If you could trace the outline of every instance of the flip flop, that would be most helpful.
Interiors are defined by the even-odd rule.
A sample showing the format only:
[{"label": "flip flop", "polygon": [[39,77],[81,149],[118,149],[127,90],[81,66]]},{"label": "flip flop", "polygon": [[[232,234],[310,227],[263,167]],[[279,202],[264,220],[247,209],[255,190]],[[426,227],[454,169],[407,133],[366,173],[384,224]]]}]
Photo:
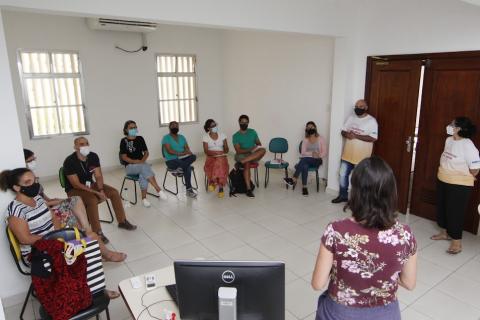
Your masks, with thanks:
[{"label": "flip flop", "polygon": [[119,253],[120,258],[118,259],[113,259],[110,257],[104,257],[105,261],[112,262],[122,262],[127,259],[127,254],[123,253]]},{"label": "flip flop", "polygon": [[430,239],[435,241],[444,240],[453,240],[448,236],[444,236],[434,235],[430,237]]},{"label": "flip flop", "polygon": [[452,249],[448,248],[450,249],[446,250],[447,253],[451,255],[455,255],[461,253],[462,251],[462,249],[461,248],[457,249],[453,250],[455,249]]}]

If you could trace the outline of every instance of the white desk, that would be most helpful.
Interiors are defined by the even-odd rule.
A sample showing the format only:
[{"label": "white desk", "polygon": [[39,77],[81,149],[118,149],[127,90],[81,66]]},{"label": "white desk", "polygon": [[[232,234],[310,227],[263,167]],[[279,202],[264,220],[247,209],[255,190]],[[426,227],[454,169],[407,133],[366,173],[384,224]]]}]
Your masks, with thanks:
[{"label": "white desk", "polygon": [[[166,285],[174,284],[175,282],[174,268],[172,266],[147,273],[156,275],[157,288],[147,291],[145,285],[145,274],[138,277],[143,285],[137,289],[133,289],[129,278],[124,280],[119,283],[119,290],[133,318],[137,320],[147,320],[152,319],[145,308],[145,306],[153,305],[149,309],[151,314],[156,317],[160,317],[162,309],[167,309],[176,313],[176,320],[180,319],[178,309],[165,288]],[[152,305],[153,303],[168,299],[169,301],[159,303]],[[142,306],[142,295],[144,295],[143,302],[144,306]]]}]

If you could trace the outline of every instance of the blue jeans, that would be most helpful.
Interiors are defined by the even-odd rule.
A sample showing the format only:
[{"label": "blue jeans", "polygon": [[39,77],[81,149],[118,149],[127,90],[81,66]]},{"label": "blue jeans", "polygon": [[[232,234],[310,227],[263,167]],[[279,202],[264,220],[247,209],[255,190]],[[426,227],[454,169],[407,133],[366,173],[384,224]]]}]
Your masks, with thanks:
[{"label": "blue jeans", "polygon": [[349,178],[350,174],[354,168],[356,166],[355,165],[349,162],[342,160],[341,159],[340,172],[340,197],[344,198],[348,198]]},{"label": "blue jeans", "polygon": [[295,166],[296,170],[295,169],[294,177],[297,178],[301,173],[302,179],[302,185],[305,186],[307,185],[308,171],[309,167],[317,167],[321,165],[322,163],[322,159],[318,158],[308,157],[302,157],[296,167]]},{"label": "blue jeans", "polygon": [[178,168],[180,167],[183,171],[184,176],[185,180],[185,184],[187,189],[191,189],[192,188],[191,181],[191,164],[196,160],[196,156],[192,154],[192,155],[182,159],[174,159],[166,161],[166,164],[168,168],[173,170]]},{"label": "blue jeans", "polygon": [[147,190],[148,188],[148,178],[155,176],[151,168],[151,165],[147,163],[140,163],[138,164],[130,164],[126,166],[126,174],[129,175],[138,175],[139,177],[139,181],[140,189],[143,190]]}]

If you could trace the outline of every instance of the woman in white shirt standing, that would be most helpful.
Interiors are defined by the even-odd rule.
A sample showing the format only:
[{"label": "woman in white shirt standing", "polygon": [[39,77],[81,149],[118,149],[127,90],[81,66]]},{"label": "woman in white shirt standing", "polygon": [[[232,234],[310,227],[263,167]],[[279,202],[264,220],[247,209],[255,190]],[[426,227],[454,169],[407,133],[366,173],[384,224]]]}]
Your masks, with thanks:
[{"label": "woman in white shirt standing", "polygon": [[227,156],[229,150],[226,135],[218,132],[218,125],[213,119],[209,119],[205,122],[204,129],[206,133],[203,138],[203,145],[204,151],[207,157],[204,167],[208,182],[208,191],[213,192],[218,186],[218,198],[224,198],[224,188],[227,182],[228,177],[229,167]]},{"label": "woman in white shirt standing", "polygon": [[470,119],[466,117],[457,117],[446,129],[449,136],[446,140],[444,150],[441,156],[437,177],[437,223],[442,229],[440,233],[431,237],[432,240],[452,240],[447,253],[454,254],[459,254],[462,250],[462,243],[461,243],[465,214],[476,177],[480,170],[480,160],[479,151],[470,139],[474,134],[477,128],[472,123]]}]

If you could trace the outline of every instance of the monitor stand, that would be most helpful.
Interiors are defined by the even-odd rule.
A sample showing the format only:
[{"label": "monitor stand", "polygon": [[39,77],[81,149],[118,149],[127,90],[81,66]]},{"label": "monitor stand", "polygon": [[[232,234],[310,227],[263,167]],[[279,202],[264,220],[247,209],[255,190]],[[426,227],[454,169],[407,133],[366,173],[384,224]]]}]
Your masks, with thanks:
[{"label": "monitor stand", "polygon": [[237,307],[236,309],[237,301],[236,302],[237,294],[237,289],[233,287],[220,287],[218,290],[218,311],[219,315],[218,320],[237,320]]}]

